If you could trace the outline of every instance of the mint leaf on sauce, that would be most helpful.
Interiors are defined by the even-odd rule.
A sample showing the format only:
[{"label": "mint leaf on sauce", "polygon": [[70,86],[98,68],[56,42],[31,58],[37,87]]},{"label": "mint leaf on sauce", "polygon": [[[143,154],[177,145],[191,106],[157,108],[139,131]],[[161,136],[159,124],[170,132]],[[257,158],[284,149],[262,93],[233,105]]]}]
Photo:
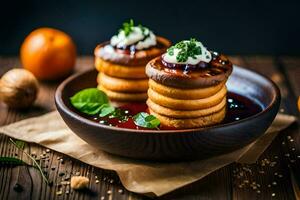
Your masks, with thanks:
[{"label": "mint leaf on sauce", "polygon": [[108,104],[109,102],[109,100],[106,94],[102,91],[96,88],[88,88],[78,92],[73,96],[70,99],[72,105],[81,112],[82,112],[89,115],[94,115],[100,112],[103,104]]},{"label": "mint leaf on sauce", "polygon": [[99,115],[100,117],[104,117],[109,115],[113,113],[114,113],[115,109],[114,107],[108,104],[103,104],[101,108],[100,114]]},{"label": "mint leaf on sauce", "polygon": [[133,116],[133,120],[136,125],[139,126],[146,128],[152,128],[150,129],[158,128],[158,127],[160,124],[160,122],[156,117],[145,112],[141,112]]}]

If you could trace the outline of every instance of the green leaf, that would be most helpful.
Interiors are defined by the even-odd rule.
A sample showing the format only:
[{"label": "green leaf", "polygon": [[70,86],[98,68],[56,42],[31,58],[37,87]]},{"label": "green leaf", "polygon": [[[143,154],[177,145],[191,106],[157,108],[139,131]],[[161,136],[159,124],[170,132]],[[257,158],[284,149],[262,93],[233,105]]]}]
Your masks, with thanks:
[{"label": "green leaf", "polygon": [[103,104],[107,104],[109,101],[108,97],[107,96],[103,91],[99,90],[96,88],[88,88],[78,92],[73,96],[70,99],[71,103],[75,108],[84,113],[89,115],[93,115],[99,113]]},{"label": "green leaf", "polygon": [[16,140],[15,142],[17,146],[17,148],[21,149],[25,149],[24,148],[26,144],[26,142],[20,140]]},{"label": "green leaf", "polygon": [[23,165],[27,165],[28,164],[23,161],[23,160],[13,157],[7,157],[3,156],[5,157],[0,157],[0,166],[4,166],[8,165],[15,166]]},{"label": "green leaf", "polygon": [[130,34],[133,30],[134,25],[134,21],[131,19],[130,18],[129,22],[125,22],[124,21],[123,26],[119,31],[124,31],[125,36],[129,36]]},{"label": "green leaf", "polygon": [[133,116],[134,123],[138,126],[139,126],[147,128],[152,128],[150,129],[158,128],[158,127],[160,124],[160,122],[156,117],[145,112],[141,112]]},{"label": "green leaf", "polygon": [[49,184],[48,178],[45,175],[42,169],[42,168],[36,160],[29,154],[22,149],[19,148],[16,143],[11,137],[10,139],[9,139],[11,143],[21,150],[25,155],[31,159],[34,165],[39,171],[44,181],[48,184]]},{"label": "green leaf", "polygon": [[100,117],[104,117],[114,112],[115,110],[116,109],[112,106],[108,104],[103,104],[101,108],[100,114],[99,115]]}]

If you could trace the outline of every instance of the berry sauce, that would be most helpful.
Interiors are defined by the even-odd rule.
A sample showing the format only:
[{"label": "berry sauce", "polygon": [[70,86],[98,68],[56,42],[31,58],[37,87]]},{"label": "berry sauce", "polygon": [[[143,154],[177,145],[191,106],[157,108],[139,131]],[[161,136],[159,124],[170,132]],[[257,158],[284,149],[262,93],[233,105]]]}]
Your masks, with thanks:
[{"label": "berry sauce", "polygon": [[[143,130],[147,130],[147,128],[140,127],[135,124],[131,117],[140,112],[149,112],[146,103],[131,103],[118,107],[115,114],[108,116],[104,117],[100,117],[96,115],[94,116],[90,116],[84,115],[80,112],[79,114],[86,118],[98,123],[110,126],[115,126],[115,127],[132,129]],[[231,92],[227,92],[227,109],[225,119],[219,124],[225,124],[244,119],[256,114],[262,111],[261,106],[249,99],[243,96]],[[175,130],[171,127],[167,127],[161,126],[158,128],[161,130]]]}]

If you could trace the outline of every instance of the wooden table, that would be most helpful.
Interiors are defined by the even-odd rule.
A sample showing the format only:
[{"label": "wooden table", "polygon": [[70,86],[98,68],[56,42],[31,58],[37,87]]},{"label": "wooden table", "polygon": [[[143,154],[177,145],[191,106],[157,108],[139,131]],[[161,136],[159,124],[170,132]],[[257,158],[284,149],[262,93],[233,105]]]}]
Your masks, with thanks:
[{"label": "wooden table", "polygon": [[[164,196],[159,199],[296,199],[294,190],[300,182],[300,139],[298,123],[295,123],[276,138],[260,158],[257,164],[249,165],[231,164],[209,175],[203,179]],[[0,166],[0,199],[115,199],[147,199],[147,197],[127,191],[121,184],[116,174],[113,172],[93,167],[56,152],[47,150],[46,154],[49,156],[49,160],[41,163],[46,173],[53,182],[53,186],[49,186],[42,180],[38,171],[34,167],[20,166],[16,167]],[[299,116],[296,101],[300,93],[300,58],[259,56],[231,56],[233,63],[242,66],[255,70],[269,77],[279,85],[282,95],[282,103],[280,112],[291,114]],[[60,83],[42,82],[36,105],[27,111],[17,111],[7,108],[4,104],[0,104],[0,125],[4,125],[28,118],[46,113],[55,109],[53,98],[56,86]],[[68,178],[67,173],[81,174],[90,178],[89,191],[78,192],[71,190],[69,185],[61,185],[61,181]],[[0,134],[0,156],[22,156],[21,152],[10,143],[8,137]],[[0,75],[13,67],[20,66],[19,60],[15,58],[8,58],[0,57]],[[93,67],[93,57],[79,57],[75,71],[82,71]],[[36,144],[29,144],[25,147],[25,151],[39,155],[45,153],[46,149]],[[18,192],[14,188],[17,182],[22,187],[22,191]]]}]

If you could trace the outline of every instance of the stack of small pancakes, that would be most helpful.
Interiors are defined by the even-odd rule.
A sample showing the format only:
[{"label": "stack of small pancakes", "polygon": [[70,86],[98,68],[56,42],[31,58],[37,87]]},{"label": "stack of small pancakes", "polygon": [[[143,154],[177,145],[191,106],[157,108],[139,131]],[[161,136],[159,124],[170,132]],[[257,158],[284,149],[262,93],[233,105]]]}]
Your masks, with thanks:
[{"label": "stack of small pancakes", "polygon": [[149,82],[148,98],[147,103],[150,113],[158,118],[164,126],[179,128],[191,128],[208,126],[219,123],[224,119],[226,111],[226,94],[227,92],[225,83],[232,70],[232,64],[230,63],[220,66],[223,61],[219,58],[213,61],[212,62],[210,67],[199,71],[188,74],[183,73],[178,73],[181,70],[175,70],[177,74],[171,69],[163,66],[161,58],[156,58],[149,62],[146,68],[146,73],[150,79]]},{"label": "stack of small pancakes", "polygon": [[111,46],[108,42],[98,45],[95,50],[95,66],[99,73],[97,79],[99,89],[105,92],[112,101],[145,101],[147,98],[148,82],[148,78],[145,73],[145,67],[148,62],[152,59],[160,55],[165,52],[168,47],[170,46],[170,42],[166,39],[161,37],[156,37],[157,45],[153,47],[147,49],[139,50],[135,50],[132,55],[132,51],[126,49],[124,50],[115,48]]}]

